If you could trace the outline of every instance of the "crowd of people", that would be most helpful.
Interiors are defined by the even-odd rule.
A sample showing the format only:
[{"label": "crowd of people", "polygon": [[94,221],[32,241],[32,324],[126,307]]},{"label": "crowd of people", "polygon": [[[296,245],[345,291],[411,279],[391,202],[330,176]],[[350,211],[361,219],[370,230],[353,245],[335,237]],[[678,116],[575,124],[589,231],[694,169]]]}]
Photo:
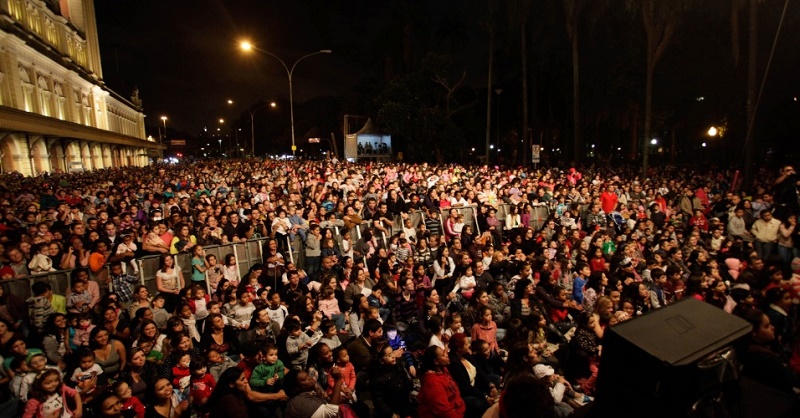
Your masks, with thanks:
[{"label": "crowd of people", "polygon": [[[588,166],[569,170],[389,163],[353,163],[248,159],[203,162],[24,177],[12,172],[0,175],[0,351],[0,417],[218,417],[222,416],[349,417],[565,417],[594,400],[602,361],[602,337],[607,328],[687,298],[699,299],[750,322],[753,328],[738,348],[744,375],[790,395],[800,386],[800,340],[796,339],[800,285],[797,175],[791,165],[760,171],[755,181],[740,188],[733,173],[660,168],[643,180],[632,167]],[[264,239],[263,260],[240,275],[234,253],[218,259],[203,247]],[[32,280],[30,298],[16,296],[6,284],[60,270],[70,272],[65,292],[56,292],[48,281]],[[160,257],[154,287],[140,285],[136,260],[149,254]],[[178,254],[191,255],[191,271],[182,271],[175,259]]]}]

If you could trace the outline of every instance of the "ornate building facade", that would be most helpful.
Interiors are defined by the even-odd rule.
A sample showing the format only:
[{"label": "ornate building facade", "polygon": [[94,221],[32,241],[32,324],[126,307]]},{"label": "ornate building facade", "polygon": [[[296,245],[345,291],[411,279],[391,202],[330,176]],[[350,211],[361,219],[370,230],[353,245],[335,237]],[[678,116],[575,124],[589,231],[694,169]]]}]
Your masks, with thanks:
[{"label": "ornate building facade", "polygon": [[98,169],[102,168],[146,165],[161,152],[162,146],[145,136],[144,114],[137,93],[127,100],[104,85],[93,0],[0,0],[0,171],[5,172],[17,171],[25,175],[38,175],[45,172]]}]

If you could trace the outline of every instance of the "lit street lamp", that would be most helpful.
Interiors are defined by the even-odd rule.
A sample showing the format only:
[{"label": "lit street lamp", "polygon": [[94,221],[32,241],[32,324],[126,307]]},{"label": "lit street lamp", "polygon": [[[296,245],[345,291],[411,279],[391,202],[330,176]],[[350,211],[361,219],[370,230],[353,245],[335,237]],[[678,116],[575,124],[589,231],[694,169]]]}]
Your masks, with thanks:
[{"label": "lit street lamp", "polygon": [[293,109],[293,87],[292,80],[293,72],[300,61],[311,56],[319,54],[330,54],[332,51],[328,49],[315,52],[302,56],[293,63],[290,69],[284,61],[276,55],[268,51],[260,49],[247,41],[242,41],[240,44],[240,48],[244,51],[248,52],[252,50],[256,50],[271,56],[279,61],[283,66],[287,73],[289,85],[289,93],[290,111],[291,127],[292,149],[292,154],[295,155],[296,148],[295,141],[295,133]]},{"label": "lit street lamp", "polygon": [[168,118],[165,116],[161,116],[160,119],[162,120],[164,128],[163,137],[160,136],[160,142],[163,142],[163,140],[164,138],[165,139],[167,135],[166,132],[166,122]]},{"label": "lit street lamp", "polygon": [[714,137],[715,136],[718,134],[718,129],[715,127],[713,126],[709,128],[707,132],[708,136]]}]

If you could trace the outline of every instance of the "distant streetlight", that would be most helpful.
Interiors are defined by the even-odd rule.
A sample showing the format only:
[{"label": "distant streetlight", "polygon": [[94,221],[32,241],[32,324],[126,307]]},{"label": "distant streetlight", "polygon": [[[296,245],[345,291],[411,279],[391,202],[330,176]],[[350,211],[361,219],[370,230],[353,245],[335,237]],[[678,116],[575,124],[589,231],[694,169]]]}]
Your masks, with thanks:
[{"label": "distant streetlight", "polygon": [[220,118],[219,121],[220,124],[224,124],[225,120],[224,122],[224,119]]},{"label": "distant streetlight", "polygon": [[255,156],[254,141],[254,115],[256,111],[262,108],[268,107],[273,108],[277,107],[276,102],[269,102],[271,103],[260,106],[248,111],[250,115],[251,121],[251,152],[253,156]]},{"label": "distant streetlight", "polygon": [[287,73],[289,86],[290,116],[291,129],[292,147],[292,153],[294,156],[296,151],[295,138],[295,133],[293,109],[293,87],[292,80],[293,72],[299,62],[306,58],[319,54],[329,54],[333,52],[329,49],[321,50],[302,56],[293,63],[290,69],[284,61],[276,55],[268,51],[260,49],[256,47],[248,41],[242,41],[239,46],[243,51],[247,52],[254,50],[264,53],[278,60],[283,66]]},{"label": "distant streetlight", "polygon": [[163,136],[163,139],[162,137],[161,135],[159,138],[160,142],[164,142],[163,141],[164,138],[165,139],[167,135],[166,132],[166,122],[168,118],[165,116],[161,116],[160,119],[162,120],[164,129]]},{"label": "distant streetlight", "polygon": [[222,139],[218,139],[219,145],[220,153],[222,153]]},{"label": "distant streetlight", "polygon": [[717,136],[718,132],[718,129],[715,127],[713,126],[708,129],[707,134],[712,137]]},{"label": "distant streetlight", "polygon": [[229,99],[228,98],[227,102],[230,106],[231,105],[234,103],[233,100]]},{"label": "distant streetlight", "polygon": [[650,142],[650,144],[655,145],[657,145],[658,141],[656,138],[653,138]]}]

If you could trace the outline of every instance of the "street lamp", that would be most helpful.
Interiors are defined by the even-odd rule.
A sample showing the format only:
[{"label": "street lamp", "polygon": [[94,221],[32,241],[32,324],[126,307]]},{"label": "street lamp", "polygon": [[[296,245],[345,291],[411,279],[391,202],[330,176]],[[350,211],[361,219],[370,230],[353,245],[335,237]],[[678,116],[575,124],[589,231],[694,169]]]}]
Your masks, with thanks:
[{"label": "street lamp", "polygon": [[251,121],[251,152],[253,157],[255,156],[254,141],[254,115],[258,109],[264,108],[268,106],[272,108],[276,108],[276,102],[269,102],[271,103],[260,106],[248,111],[250,115]]},{"label": "street lamp", "polygon": [[239,46],[243,51],[248,52],[252,50],[256,50],[271,56],[279,61],[287,72],[289,87],[290,117],[291,123],[292,153],[294,156],[296,151],[295,138],[295,133],[293,109],[293,87],[292,80],[293,72],[299,62],[306,58],[319,54],[329,54],[333,52],[329,49],[321,50],[302,56],[293,63],[290,69],[284,61],[276,55],[268,51],[260,49],[247,41],[242,41]]},{"label": "street lamp", "polygon": [[707,132],[708,136],[714,137],[715,136],[718,134],[718,129],[715,127],[713,126],[709,128]]},{"label": "street lamp", "polygon": [[166,122],[168,118],[165,116],[161,116],[160,119],[162,120],[164,128],[163,137],[162,139],[162,137],[159,138],[161,142],[163,142],[163,138],[167,138],[166,137]]}]

